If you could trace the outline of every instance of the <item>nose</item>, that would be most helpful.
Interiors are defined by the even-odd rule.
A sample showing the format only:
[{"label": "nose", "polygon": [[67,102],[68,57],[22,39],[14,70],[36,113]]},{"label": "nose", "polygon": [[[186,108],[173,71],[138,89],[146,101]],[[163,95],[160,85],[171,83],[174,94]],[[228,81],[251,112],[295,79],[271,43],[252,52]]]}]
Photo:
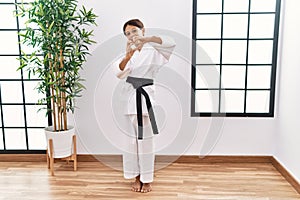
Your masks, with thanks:
[{"label": "nose", "polygon": [[132,40],[134,36],[132,33],[128,36],[129,41],[130,40]]},{"label": "nose", "polygon": [[135,37],[139,35],[135,33],[131,33],[128,37],[129,40],[133,40],[134,36]]}]

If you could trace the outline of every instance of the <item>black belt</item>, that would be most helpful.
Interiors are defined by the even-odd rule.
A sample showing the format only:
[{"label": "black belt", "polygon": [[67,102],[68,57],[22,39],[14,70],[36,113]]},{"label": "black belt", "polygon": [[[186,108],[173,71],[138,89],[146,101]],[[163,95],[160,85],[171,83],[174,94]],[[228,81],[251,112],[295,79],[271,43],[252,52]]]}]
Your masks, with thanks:
[{"label": "black belt", "polygon": [[149,96],[145,90],[141,87],[152,85],[153,85],[153,80],[151,79],[144,78],[140,78],[128,76],[126,82],[131,83],[132,85],[136,90],[136,107],[137,111],[138,129],[138,139],[143,139],[143,128],[142,109],[142,104],[141,95],[144,95],[146,102],[147,108],[149,115],[150,120],[152,128],[154,134],[158,134],[158,130],[151,102]]}]

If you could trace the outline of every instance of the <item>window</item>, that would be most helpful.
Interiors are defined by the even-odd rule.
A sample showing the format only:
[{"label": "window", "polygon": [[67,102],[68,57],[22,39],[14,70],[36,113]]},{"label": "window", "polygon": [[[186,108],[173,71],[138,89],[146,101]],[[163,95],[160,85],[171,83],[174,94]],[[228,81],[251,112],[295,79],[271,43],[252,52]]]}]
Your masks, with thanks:
[{"label": "window", "polygon": [[193,41],[192,74],[192,91],[191,116],[216,116],[249,117],[274,117],[274,111],[275,83],[280,10],[280,0],[194,0],[193,15]]},{"label": "window", "polygon": [[[43,130],[49,120],[45,116],[44,112],[37,112],[37,110],[47,105],[38,105],[37,102],[41,97],[34,88],[35,88],[40,79],[32,77],[29,81],[27,71],[16,71],[20,64],[18,60],[23,54],[21,53],[30,54],[30,49],[21,43],[18,34],[24,27],[24,20],[14,16],[14,11],[17,9],[15,3],[21,3],[23,0],[2,0],[0,4],[0,18],[6,20],[0,20],[0,95],[0,153],[38,153],[45,152],[46,146],[46,141]],[[31,1],[28,0],[23,2],[27,3]]]}]

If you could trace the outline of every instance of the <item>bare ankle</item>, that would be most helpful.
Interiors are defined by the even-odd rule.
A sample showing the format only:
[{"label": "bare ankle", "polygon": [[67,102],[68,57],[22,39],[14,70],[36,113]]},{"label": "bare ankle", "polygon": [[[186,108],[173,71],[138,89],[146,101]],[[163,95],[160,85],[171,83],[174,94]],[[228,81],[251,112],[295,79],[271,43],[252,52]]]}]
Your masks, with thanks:
[{"label": "bare ankle", "polygon": [[138,175],[137,177],[136,175],[136,180],[139,181],[140,181],[140,175]]},{"label": "bare ankle", "polygon": [[132,183],[132,191],[139,192],[141,191],[142,184],[140,180],[140,176],[138,176],[134,178],[136,178],[136,179],[134,183]]},{"label": "bare ankle", "polygon": [[151,183],[143,183],[142,186],[141,191],[142,193],[146,193],[152,191],[152,187]]}]

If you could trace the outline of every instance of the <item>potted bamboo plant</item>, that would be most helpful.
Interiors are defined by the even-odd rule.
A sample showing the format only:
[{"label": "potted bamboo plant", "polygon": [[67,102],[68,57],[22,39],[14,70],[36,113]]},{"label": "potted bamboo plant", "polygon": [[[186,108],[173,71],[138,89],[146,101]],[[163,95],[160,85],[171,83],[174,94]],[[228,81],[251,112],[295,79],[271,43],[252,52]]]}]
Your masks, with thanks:
[{"label": "potted bamboo plant", "polygon": [[[30,74],[33,74],[41,79],[40,83],[36,88],[40,93],[44,94],[45,98],[39,100],[39,104],[48,104],[46,112],[52,121],[51,126],[45,129],[47,141],[53,140],[54,151],[53,153],[55,158],[60,158],[70,156],[72,149],[72,136],[75,134],[74,127],[68,125],[68,112],[74,112],[75,106],[75,98],[79,96],[84,87],[81,82],[82,80],[79,73],[89,54],[88,46],[95,42],[91,39],[93,35],[93,31],[87,28],[96,24],[96,20],[97,16],[94,14],[92,9],[88,10],[83,6],[77,9],[78,0],[35,0],[29,4],[19,4],[16,13],[18,17],[28,17],[26,24],[26,29],[20,34],[22,43],[33,48],[34,52],[29,55],[23,54],[21,58],[21,65],[19,69],[27,70],[30,78]],[[59,144],[66,145],[62,150],[58,150]],[[67,142],[62,140],[67,138]]]}]

